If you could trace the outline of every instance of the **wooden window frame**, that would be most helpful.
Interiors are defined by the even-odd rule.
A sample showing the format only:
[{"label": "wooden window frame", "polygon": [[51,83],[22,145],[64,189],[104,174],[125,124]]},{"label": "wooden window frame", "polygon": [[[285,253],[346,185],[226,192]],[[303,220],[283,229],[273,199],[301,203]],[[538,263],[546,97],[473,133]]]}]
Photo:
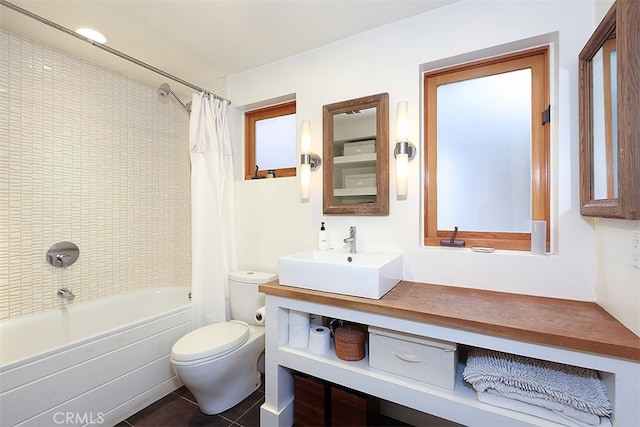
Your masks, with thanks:
[{"label": "wooden window frame", "polygon": [[[245,180],[253,179],[256,175],[255,167],[256,165],[256,140],[255,125],[257,121],[272,118],[294,114],[296,113],[296,100],[284,103],[245,112]],[[291,177],[296,176],[297,165],[289,168],[281,168],[275,170],[276,177]],[[268,170],[258,170],[257,175],[259,177],[266,178]]]},{"label": "wooden window frame", "polygon": [[[425,175],[424,190],[424,246],[440,246],[440,241],[451,237],[453,230],[437,230],[437,134],[436,123],[437,105],[436,92],[438,84],[463,80],[526,68],[532,68],[532,138],[531,142],[532,170],[532,220],[545,220],[547,224],[547,252],[550,247],[550,128],[549,123],[543,124],[542,116],[549,106],[549,47],[538,48],[425,73],[424,78],[424,113],[426,154],[424,158]],[[464,240],[468,248],[475,246],[509,250],[530,250],[532,233],[467,231],[460,229],[455,240]]]}]

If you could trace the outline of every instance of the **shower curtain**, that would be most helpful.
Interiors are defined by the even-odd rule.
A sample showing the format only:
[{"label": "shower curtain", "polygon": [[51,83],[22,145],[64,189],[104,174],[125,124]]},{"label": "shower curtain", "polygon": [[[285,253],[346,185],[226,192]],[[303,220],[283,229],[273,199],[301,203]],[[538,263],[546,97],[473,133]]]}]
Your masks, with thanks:
[{"label": "shower curtain", "polygon": [[234,178],[232,152],[227,119],[228,100],[222,101],[197,92],[192,98],[192,109],[190,119],[189,142],[191,162],[192,258],[192,323],[194,328],[229,319],[228,289],[227,282],[228,273],[236,268],[236,240]]}]

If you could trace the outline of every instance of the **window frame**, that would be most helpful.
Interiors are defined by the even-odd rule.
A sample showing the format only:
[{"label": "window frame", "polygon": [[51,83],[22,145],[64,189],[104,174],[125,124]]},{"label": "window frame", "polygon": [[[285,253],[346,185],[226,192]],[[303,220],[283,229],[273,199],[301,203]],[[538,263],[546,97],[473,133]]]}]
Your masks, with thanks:
[{"label": "window frame", "polygon": [[[425,246],[440,246],[440,241],[451,237],[453,230],[441,230],[437,229],[437,98],[436,92],[438,84],[454,82],[526,68],[532,68],[532,108],[531,112],[532,136],[531,140],[532,204],[531,220],[543,220],[547,222],[547,252],[550,248],[550,130],[549,122],[543,124],[542,115],[550,106],[549,61],[549,46],[536,48],[423,73],[423,84],[424,121],[425,127],[423,146],[425,147],[424,166],[424,197],[423,240]],[[478,246],[499,249],[524,251],[530,249],[532,233],[467,231],[460,228],[455,240],[464,240],[468,247]]]},{"label": "window frame", "polygon": [[[256,165],[256,140],[255,123],[260,120],[274,118],[292,114],[296,114],[296,101],[294,100],[245,112],[245,157],[245,168],[244,179],[249,180],[254,179],[256,175],[255,167]],[[275,170],[275,177],[292,177],[296,176],[297,164],[289,168],[280,168]],[[257,176],[263,178],[267,177],[268,170],[258,170]]]}]

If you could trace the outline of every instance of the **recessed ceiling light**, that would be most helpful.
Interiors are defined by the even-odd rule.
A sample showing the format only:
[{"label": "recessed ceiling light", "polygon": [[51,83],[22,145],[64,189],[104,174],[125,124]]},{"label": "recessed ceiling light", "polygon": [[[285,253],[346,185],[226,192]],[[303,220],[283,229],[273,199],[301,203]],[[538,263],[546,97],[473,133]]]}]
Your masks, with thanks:
[{"label": "recessed ceiling light", "polygon": [[89,28],[79,28],[75,30],[77,33],[94,41],[103,44],[109,40],[106,35],[96,30]]}]

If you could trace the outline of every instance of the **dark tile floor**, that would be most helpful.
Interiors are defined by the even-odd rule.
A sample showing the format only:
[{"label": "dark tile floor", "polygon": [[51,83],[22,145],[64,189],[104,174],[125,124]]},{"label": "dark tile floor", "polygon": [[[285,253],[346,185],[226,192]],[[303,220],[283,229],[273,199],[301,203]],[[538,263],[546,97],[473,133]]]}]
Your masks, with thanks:
[{"label": "dark tile floor", "polygon": [[187,388],[183,386],[120,423],[115,427],[141,427],[145,426],[156,427],[185,427],[189,426],[208,427],[256,427],[260,425],[260,407],[264,401],[264,390],[263,386],[233,408],[216,415],[206,415],[199,411],[195,398]]},{"label": "dark tile floor", "polygon": [[[264,402],[264,380],[261,387],[239,404],[228,410],[216,415],[206,415],[199,411],[195,398],[189,390],[184,386],[169,394],[118,424],[114,427],[192,427],[260,427],[260,407]],[[382,416],[380,425],[388,427],[405,426],[409,425],[387,417]]]}]

